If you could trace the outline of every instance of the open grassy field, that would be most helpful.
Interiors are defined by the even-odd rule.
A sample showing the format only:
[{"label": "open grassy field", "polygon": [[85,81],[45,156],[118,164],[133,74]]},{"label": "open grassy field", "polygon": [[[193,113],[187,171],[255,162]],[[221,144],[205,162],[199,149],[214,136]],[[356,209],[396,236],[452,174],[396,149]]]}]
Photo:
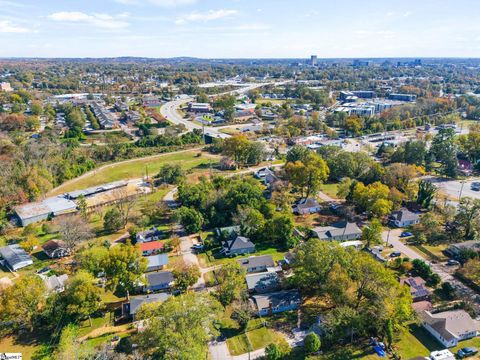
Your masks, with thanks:
[{"label": "open grassy field", "polygon": [[211,159],[214,164],[220,160],[218,156],[213,155],[196,150],[189,150],[180,152],[161,154],[151,157],[130,160],[105,166],[70,181],[69,181],[53,190],[49,195],[56,195],[75,190],[82,189],[115,181],[140,178],[145,175],[147,169],[150,177],[155,175],[163,164],[180,164],[184,170],[188,170],[196,168],[208,167]]},{"label": "open grassy field", "polygon": [[255,100],[255,104],[265,104],[270,103],[273,105],[281,105],[284,103],[288,102],[288,100],[278,99],[271,99],[259,98]]}]

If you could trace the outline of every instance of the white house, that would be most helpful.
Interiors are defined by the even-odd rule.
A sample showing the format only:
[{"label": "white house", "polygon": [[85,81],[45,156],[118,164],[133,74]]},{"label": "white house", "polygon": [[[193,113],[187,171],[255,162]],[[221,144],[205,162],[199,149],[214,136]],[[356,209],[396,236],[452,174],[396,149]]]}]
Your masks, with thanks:
[{"label": "white house", "polygon": [[457,346],[460,341],[472,338],[478,336],[480,329],[480,323],[470,317],[470,316],[465,310],[452,310],[433,314],[426,310],[422,315],[423,325],[426,330],[447,348]]},{"label": "white house", "polygon": [[393,212],[390,216],[390,221],[397,227],[405,227],[417,224],[420,222],[420,216],[417,214],[412,212],[407,209],[401,209],[401,210]]}]

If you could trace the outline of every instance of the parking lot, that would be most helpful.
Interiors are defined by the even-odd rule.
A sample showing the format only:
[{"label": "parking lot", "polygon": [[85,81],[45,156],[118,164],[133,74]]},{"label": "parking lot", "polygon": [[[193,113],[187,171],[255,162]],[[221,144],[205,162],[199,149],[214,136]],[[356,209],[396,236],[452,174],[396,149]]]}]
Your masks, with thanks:
[{"label": "parking lot", "polygon": [[480,182],[480,178],[473,178],[465,181],[453,180],[446,180],[442,178],[429,178],[426,180],[430,181],[439,187],[441,192],[442,192],[446,195],[452,200],[458,201],[460,197],[469,197],[473,198],[480,199],[480,191],[471,190],[472,182]]}]

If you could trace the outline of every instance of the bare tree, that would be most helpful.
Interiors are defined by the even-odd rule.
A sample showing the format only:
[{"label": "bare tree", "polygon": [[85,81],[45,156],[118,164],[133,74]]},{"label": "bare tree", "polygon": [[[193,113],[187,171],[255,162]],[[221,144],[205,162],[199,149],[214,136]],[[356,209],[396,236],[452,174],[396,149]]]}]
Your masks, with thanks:
[{"label": "bare tree", "polygon": [[114,196],[117,200],[116,206],[122,215],[124,227],[126,226],[130,218],[131,212],[135,206],[137,202],[137,194],[132,195],[128,193],[128,192],[125,188],[121,188],[114,191]]},{"label": "bare tree", "polygon": [[62,239],[67,245],[72,252],[76,246],[85,241],[92,238],[94,235],[90,226],[82,217],[76,215],[74,216],[65,216],[55,219],[54,224],[60,234]]}]

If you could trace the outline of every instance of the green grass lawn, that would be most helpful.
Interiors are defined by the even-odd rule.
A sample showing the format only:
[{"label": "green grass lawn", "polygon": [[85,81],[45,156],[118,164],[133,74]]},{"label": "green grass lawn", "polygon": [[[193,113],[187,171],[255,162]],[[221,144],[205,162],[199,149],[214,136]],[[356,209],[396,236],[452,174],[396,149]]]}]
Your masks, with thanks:
[{"label": "green grass lawn", "polygon": [[448,257],[443,254],[443,252],[448,246],[448,244],[441,244],[433,246],[434,245],[423,244],[425,245],[418,246],[414,246],[414,249],[419,251],[424,254],[431,260],[444,261],[448,260]]},{"label": "green grass lawn", "polygon": [[[153,158],[141,159],[124,163],[114,164],[111,166],[93,172],[89,175],[67,183],[63,186],[59,187],[49,195],[56,195],[75,190],[82,189],[115,181],[139,178],[145,175],[146,169],[148,168],[149,177],[155,175],[163,164],[180,164],[184,170],[188,170],[196,168],[208,167],[211,159],[215,165],[218,161],[218,157],[210,154],[204,153],[198,150],[193,150],[179,153],[161,154]],[[197,156],[200,152],[202,156]]]},{"label": "green grass lawn", "polygon": [[109,313],[106,313],[101,316],[96,317],[92,317],[91,321],[91,325],[89,320],[86,320],[82,322],[78,325],[79,331],[79,337],[82,337],[88,334],[94,330],[103,326],[110,323],[110,317]]},{"label": "green grass lawn", "polygon": [[254,319],[250,321],[245,333],[239,332],[238,325],[234,322],[230,323],[231,328],[226,333],[230,335],[227,340],[227,344],[232,355],[240,355],[249,351],[249,348],[252,351],[262,348],[273,342],[277,343],[283,340],[283,337],[278,333],[264,326],[263,325],[263,319]]},{"label": "green grass lawn", "polygon": [[337,198],[338,184],[334,183],[332,184],[323,184],[321,188],[321,191],[327,195],[335,199]]}]

